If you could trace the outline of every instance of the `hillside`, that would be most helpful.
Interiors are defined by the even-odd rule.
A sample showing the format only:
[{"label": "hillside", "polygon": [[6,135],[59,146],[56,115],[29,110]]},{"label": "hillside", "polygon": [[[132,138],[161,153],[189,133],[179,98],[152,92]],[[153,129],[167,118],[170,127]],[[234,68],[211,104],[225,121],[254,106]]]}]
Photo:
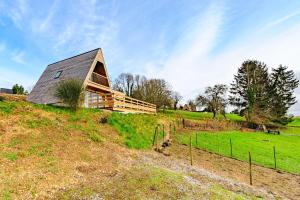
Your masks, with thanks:
[{"label": "hillside", "polygon": [[[300,195],[298,189],[300,180],[299,176],[284,172],[258,166],[253,166],[254,180],[254,186],[248,185],[247,163],[195,148],[193,152],[194,163],[191,167],[185,138],[194,133],[193,129],[182,129],[178,116],[189,116],[189,112],[181,113],[160,113],[156,115],[149,115],[141,114],[137,115],[129,114],[112,113],[94,109],[82,109],[75,113],[66,108],[41,105],[35,105],[25,102],[5,101],[0,103],[0,198],[5,199],[125,199],[246,199],[285,197],[289,198]],[[157,124],[164,124],[165,132],[170,132],[169,123],[176,125],[176,131],[171,137],[173,141],[171,146],[164,155],[156,152],[152,149],[154,131]],[[201,122],[204,120],[193,116],[193,120]],[[283,168],[283,170],[297,172],[290,168]],[[212,145],[210,151],[214,153],[215,149]],[[235,115],[232,119],[242,120]],[[163,140],[161,131],[158,139]],[[294,141],[299,142],[297,134]],[[232,128],[231,124],[226,129]]]}]

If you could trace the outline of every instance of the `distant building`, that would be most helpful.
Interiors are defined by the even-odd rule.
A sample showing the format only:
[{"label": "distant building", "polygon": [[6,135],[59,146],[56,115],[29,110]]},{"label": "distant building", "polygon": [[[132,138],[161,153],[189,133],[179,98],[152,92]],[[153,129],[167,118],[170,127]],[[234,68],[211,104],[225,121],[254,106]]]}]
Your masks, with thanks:
[{"label": "distant building", "polygon": [[13,94],[13,90],[11,89],[4,88],[0,88],[0,93],[11,94]]}]

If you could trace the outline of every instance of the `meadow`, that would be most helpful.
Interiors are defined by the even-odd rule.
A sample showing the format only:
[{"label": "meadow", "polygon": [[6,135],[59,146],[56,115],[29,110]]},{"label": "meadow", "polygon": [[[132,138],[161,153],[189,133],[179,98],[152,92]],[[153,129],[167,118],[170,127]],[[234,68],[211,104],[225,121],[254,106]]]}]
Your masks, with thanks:
[{"label": "meadow", "polygon": [[[193,112],[178,110],[165,110],[164,112],[160,112],[163,114],[167,116],[174,117],[181,117],[186,119],[195,120],[200,120],[211,119],[213,118],[213,114],[208,112]],[[231,114],[226,114],[226,118],[229,120],[234,121],[242,121],[246,120],[242,117],[236,114],[233,114],[229,113]],[[224,116],[220,114],[216,114],[216,119],[224,119]]]},{"label": "meadow", "polygon": [[[191,134],[192,138],[192,145],[194,148],[198,148],[229,157],[248,162],[249,158],[248,153],[251,152],[252,159],[253,163],[272,168],[275,168],[274,153],[273,149],[275,146],[276,162],[276,167],[279,169],[290,172],[300,174],[300,135],[276,135],[257,132],[224,131],[222,132],[212,132],[203,131],[199,132],[195,132]],[[176,139],[183,144],[189,145],[190,141],[190,134],[184,133],[176,133]],[[232,156],[231,154],[231,150],[230,139],[232,146]]]},{"label": "meadow", "polygon": [[[88,196],[97,192],[99,188],[108,187],[100,192],[110,195],[113,187],[122,188],[129,185],[129,190],[124,190],[124,194],[136,187],[141,180],[145,182],[144,186],[138,190],[142,195],[154,187],[158,188],[155,194],[162,195],[172,190],[174,184],[181,188],[187,184],[181,173],[168,173],[159,168],[149,168],[152,163],[145,167],[144,161],[139,161],[141,166],[123,173],[121,180],[117,179],[100,186],[95,183],[102,183],[107,174],[100,177],[98,172],[105,169],[112,172],[125,165],[132,159],[136,159],[136,155],[146,153],[147,155],[151,152],[155,127],[164,124],[165,132],[169,132],[169,124],[175,122],[178,117],[194,120],[210,120],[213,116],[209,113],[193,113],[185,111],[171,111],[161,112],[155,115],[111,113],[95,109],[80,109],[76,113],[67,108],[44,105],[37,105],[22,101],[18,102],[10,101],[0,101],[0,162],[4,164],[0,166],[0,198],[11,199],[17,199],[25,194],[33,197],[53,185],[71,186],[70,190],[63,192],[63,196],[71,197],[78,193]],[[177,126],[176,137],[172,137],[175,142],[175,149],[180,144],[189,144],[189,137],[192,133],[193,147],[202,149],[229,157],[231,156],[230,147],[230,138],[233,146],[233,158],[244,161],[248,161],[248,151],[252,153],[253,162],[268,167],[274,167],[273,152],[273,146],[276,146],[277,168],[282,170],[299,174],[300,152],[300,135],[296,126],[289,126],[279,135],[271,135],[255,132],[241,132],[237,130],[212,132],[204,131],[192,132]],[[78,172],[82,173],[86,179],[91,181],[87,184],[82,183],[85,188],[77,188],[79,185],[72,185],[76,179]],[[231,121],[239,121],[244,119],[236,115],[230,114]],[[218,116],[219,120],[215,120],[216,123],[223,122],[222,116]],[[175,152],[172,151],[169,158],[176,157]],[[160,128],[159,140],[162,141],[162,133]],[[47,174],[47,178],[42,178],[39,174]],[[127,148],[138,150],[128,152]],[[177,159],[172,164],[177,165]],[[184,192],[177,195],[189,194]],[[215,191],[220,193],[220,188]],[[135,153],[131,158],[131,152]],[[167,159],[163,155],[162,160]],[[198,134],[196,143],[196,133]],[[189,149],[181,146],[185,150]],[[18,178],[22,175],[22,179]]]}]

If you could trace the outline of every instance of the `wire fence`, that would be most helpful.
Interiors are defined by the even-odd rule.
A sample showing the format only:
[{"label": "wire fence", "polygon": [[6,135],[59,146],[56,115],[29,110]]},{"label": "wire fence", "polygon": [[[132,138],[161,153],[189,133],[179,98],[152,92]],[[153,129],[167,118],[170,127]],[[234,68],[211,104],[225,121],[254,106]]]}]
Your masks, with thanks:
[{"label": "wire fence", "polygon": [[[192,147],[215,153],[224,156],[232,158],[243,161],[248,161],[249,157],[248,153],[251,152],[252,156],[252,163],[266,167],[270,168],[277,169],[296,174],[300,174],[300,161],[299,148],[297,148],[295,143],[290,146],[286,141],[282,141],[283,145],[276,146],[269,140],[255,140],[256,135],[262,134],[264,138],[272,137],[272,138],[281,136],[268,135],[263,133],[253,133],[255,136],[250,138],[247,134],[252,134],[250,133],[231,133],[220,133],[199,132],[192,134],[192,135]],[[188,139],[189,139],[188,135],[178,135],[177,138],[180,142],[187,144],[189,143]],[[244,138],[240,135],[244,134]]]},{"label": "wire fence", "polygon": [[[260,133],[256,132],[250,133],[245,132],[243,133],[236,131],[229,132],[207,131],[194,131],[188,134],[176,133],[176,129],[179,129],[184,132],[187,128],[184,119],[179,122],[171,123],[169,127],[164,127],[163,133],[168,129],[171,130],[173,126],[174,131],[169,131],[178,142],[188,145],[191,143],[191,148],[195,148],[218,154],[227,157],[247,162],[249,162],[249,151],[251,155],[251,162],[254,164],[273,169],[280,170],[300,175],[300,153],[299,149],[300,145],[300,133],[295,140],[295,137],[287,135],[273,135],[265,133]],[[166,137],[164,133],[162,137]]]}]

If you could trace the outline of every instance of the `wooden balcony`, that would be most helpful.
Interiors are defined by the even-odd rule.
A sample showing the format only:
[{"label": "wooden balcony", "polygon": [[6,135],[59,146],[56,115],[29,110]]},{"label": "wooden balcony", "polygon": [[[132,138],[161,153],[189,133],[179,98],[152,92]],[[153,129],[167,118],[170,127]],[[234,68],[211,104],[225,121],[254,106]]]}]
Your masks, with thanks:
[{"label": "wooden balcony", "polygon": [[91,87],[96,88],[103,91],[111,92],[111,88],[109,86],[107,77],[101,75],[93,72],[87,83],[87,85]]},{"label": "wooden balcony", "polygon": [[139,100],[132,98],[127,96],[123,93],[115,91],[112,90],[112,93],[107,94],[101,93],[94,91],[88,90],[89,93],[92,94],[88,99],[88,107],[95,108],[101,108],[130,113],[156,113],[156,105]]}]

